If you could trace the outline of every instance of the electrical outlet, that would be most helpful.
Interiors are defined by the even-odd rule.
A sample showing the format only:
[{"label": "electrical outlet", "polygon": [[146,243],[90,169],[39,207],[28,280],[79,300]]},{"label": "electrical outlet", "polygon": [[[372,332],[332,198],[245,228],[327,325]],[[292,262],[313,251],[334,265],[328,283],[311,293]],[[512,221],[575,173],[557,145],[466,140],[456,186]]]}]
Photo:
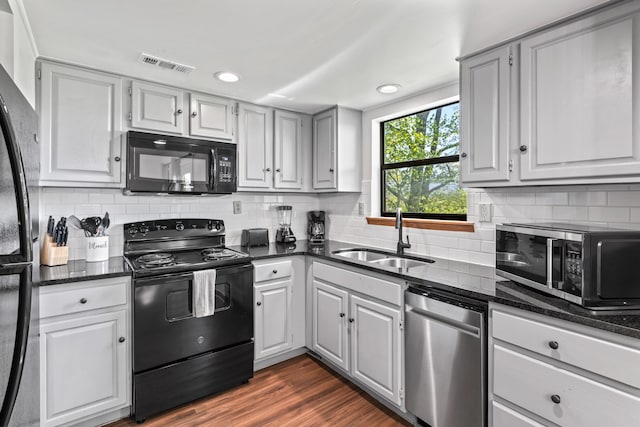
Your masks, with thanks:
[{"label": "electrical outlet", "polygon": [[242,212],[242,210],[241,201],[233,201],[233,214],[241,214]]},{"label": "electrical outlet", "polygon": [[491,218],[492,214],[491,209],[492,205],[489,203],[480,203],[479,206],[479,221],[482,222],[491,222]]},{"label": "electrical outlet", "polygon": [[364,216],[364,204],[365,206],[364,202],[359,202],[358,205],[358,212],[359,216]]}]

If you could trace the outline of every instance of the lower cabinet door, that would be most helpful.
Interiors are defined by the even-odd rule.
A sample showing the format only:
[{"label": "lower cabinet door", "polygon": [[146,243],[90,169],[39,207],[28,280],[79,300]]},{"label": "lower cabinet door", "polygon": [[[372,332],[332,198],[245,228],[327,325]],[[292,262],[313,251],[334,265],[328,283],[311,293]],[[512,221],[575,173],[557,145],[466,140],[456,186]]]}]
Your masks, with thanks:
[{"label": "lower cabinet door", "polygon": [[287,280],[273,283],[255,286],[255,311],[255,359],[257,360],[291,349],[293,344],[292,329],[292,280]]},{"label": "lower cabinet door", "polygon": [[114,311],[116,312],[84,316],[69,320],[48,323],[44,322],[40,325],[41,407],[41,426],[56,426],[126,406],[128,402],[128,374],[126,334],[126,310]]},{"label": "lower cabinet door", "polygon": [[401,370],[400,311],[395,309],[351,294],[349,322],[351,326],[352,347],[351,352],[351,375],[387,399],[399,405],[401,404],[400,392],[401,378]]},{"label": "lower cabinet door", "polygon": [[348,292],[327,284],[313,280],[313,317],[312,322],[313,350],[322,356],[345,370],[349,370],[347,317],[348,305]]}]

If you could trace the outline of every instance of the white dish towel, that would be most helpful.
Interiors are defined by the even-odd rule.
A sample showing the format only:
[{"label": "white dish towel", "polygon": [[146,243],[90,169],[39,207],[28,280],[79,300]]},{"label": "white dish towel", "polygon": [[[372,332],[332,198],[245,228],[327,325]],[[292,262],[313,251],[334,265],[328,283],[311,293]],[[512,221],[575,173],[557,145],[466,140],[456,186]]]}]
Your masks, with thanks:
[{"label": "white dish towel", "polygon": [[215,269],[210,269],[206,270],[193,271],[193,287],[192,291],[193,307],[193,314],[195,318],[210,316],[214,315],[215,311],[215,293],[216,271]]}]

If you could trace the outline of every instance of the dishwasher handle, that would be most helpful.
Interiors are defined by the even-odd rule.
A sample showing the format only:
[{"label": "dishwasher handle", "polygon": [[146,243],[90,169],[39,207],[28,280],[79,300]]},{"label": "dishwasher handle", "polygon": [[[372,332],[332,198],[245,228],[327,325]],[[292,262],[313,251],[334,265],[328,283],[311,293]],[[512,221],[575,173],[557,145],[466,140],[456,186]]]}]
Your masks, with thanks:
[{"label": "dishwasher handle", "polygon": [[458,331],[472,336],[477,338],[481,338],[481,329],[473,325],[456,320],[439,314],[406,304],[405,307],[405,312],[408,316],[411,313],[424,318],[444,324]]}]

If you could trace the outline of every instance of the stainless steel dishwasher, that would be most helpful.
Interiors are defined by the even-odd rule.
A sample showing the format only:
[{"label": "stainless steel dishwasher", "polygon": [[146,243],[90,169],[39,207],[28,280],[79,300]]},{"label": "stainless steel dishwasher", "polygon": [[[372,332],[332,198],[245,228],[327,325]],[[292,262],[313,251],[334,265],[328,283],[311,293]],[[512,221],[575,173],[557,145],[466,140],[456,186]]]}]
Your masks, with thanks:
[{"label": "stainless steel dishwasher", "polygon": [[466,427],[486,425],[486,303],[462,297],[442,291],[411,286],[405,293],[405,334],[406,408],[418,417],[421,422],[433,427]]}]

